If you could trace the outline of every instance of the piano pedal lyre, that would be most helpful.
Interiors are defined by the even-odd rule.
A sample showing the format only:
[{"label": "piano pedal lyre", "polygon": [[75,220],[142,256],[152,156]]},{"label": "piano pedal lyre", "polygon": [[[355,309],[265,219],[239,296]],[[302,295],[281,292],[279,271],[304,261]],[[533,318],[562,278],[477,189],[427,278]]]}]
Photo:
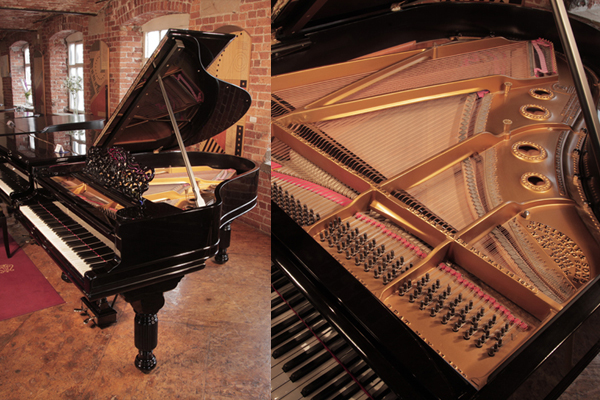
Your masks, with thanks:
[{"label": "piano pedal lyre", "polygon": [[113,307],[118,295],[115,296],[111,304],[109,304],[106,298],[94,301],[91,301],[84,297],[81,298],[81,308],[74,308],[74,312],[80,313],[83,316],[88,317],[82,322],[87,325],[90,324],[90,327],[97,326],[101,329],[111,325],[116,322],[117,311],[113,309]]}]

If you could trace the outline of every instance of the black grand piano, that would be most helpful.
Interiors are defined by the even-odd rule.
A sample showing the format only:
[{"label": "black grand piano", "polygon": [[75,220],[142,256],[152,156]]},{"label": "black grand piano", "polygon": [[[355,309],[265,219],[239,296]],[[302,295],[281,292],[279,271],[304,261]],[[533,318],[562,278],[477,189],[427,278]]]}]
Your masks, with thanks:
[{"label": "black grand piano", "polygon": [[120,294],[135,310],[135,344],[139,351],[135,363],[140,370],[149,371],[155,367],[156,359],[152,352],[157,345],[157,313],[164,304],[163,293],[174,288],[186,274],[203,269],[207,259],[214,257],[218,263],[227,261],[231,221],[255,206],[259,170],[255,163],[244,158],[222,154],[187,152],[185,148],[220,133],[245,115],[251,103],[250,96],[245,90],[215,78],[205,71],[235,36],[179,30],[170,30],[142,70],[108,122],[100,133],[71,126],[66,138],[48,128],[34,135],[19,135],[20,119],[14,119],[15,133],[0,138],[4,159],[2,178],[18,219],[61,268],[65,278],[83,292],[83,309],[96,324],[102,327],[114,322],[117,315],[105,297]]},{"label": "black grand piano", "polygon": [[36,166],[69,161],[84,160],[86,147],[85,137],[94,135],[93,131],[102,129],[105,121],[89,115],[77,114],[63,114],[59,115],[49,114],[42,115],[29,111],[20,111],[16,109],[11,109],[0,112],[0,155],[3,161],[0,165],[0,197],[7,206],[12,206],[11,195],[15,198],[29,195],[34,187],[32,169]]},{"label": "black grand piano", "polygon": [[600,350],[600,296],[597,132],[589,113],[597,115],[600,33],[594,24],[573,18],[571,22],[593,99],[593,107],[587,110],[566,33],[558,29],[552,10],[526,8],[519,2],[361,2],[331,1],[281,1],[273,4],[272,89],[273,161],[272,184],[272,399],[556,399]]}]

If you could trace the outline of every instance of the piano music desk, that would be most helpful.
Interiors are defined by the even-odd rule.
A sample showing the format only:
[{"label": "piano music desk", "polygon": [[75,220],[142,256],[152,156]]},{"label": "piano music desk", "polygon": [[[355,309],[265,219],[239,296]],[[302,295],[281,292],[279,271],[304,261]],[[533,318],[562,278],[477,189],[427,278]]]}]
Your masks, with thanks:
[{"label": "piano music desk", "polygon": [[9,231],[17,242],[65,300],[65,304],[0,322],[0,399],[61,398],[123,399],[136,397],[147,399],[190,398],[267,399],[270,391],[270,326],[269,315],[270,237],[243,223],[233,221],[229,262],[220,265],[210,259],[202,273],[186,275],[175,290],[165,293],[166,304],[158,315],[161,342],[155,352],[160,362],[150,374],[139,373],[129,356],[134,351],[133,328],[134,310],[120,297],[114,305],[119,314],[117,323],[104,329],[92,328],[83,324],[82,318],[72,310],[79,306],[81,293],[76,287],[61,280],[60,271],[43,249],[28,242],[29,238],[22,226],[9,217]]}]

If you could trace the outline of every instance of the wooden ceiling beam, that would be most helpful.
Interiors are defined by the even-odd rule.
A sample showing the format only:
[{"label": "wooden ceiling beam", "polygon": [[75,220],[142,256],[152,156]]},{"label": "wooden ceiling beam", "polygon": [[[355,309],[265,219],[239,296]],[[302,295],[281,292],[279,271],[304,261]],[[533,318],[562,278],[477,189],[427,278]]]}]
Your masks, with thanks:
[{"label": "wooden ceiling beam", "polygon": [[26,29],[18,29],[4,28],[0,28],[0,31],[5,31],[22,32],[37,32],[36,30]]},{"label": "wooden ceiling beam", "polygon": [[90,12],[81,12],[64,10],[57,10],[37,9],[21,7],[4,7],[0,6],[0,11],[5,10],[12,11],[31,12],[44,13],[67,14],[77,15],[96,16],[98,15],[98,13]]}]

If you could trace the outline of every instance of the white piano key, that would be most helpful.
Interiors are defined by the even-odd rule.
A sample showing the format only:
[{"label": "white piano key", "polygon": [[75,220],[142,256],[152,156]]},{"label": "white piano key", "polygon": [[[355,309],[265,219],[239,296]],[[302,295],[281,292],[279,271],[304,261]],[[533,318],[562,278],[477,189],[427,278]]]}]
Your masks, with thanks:
[{"label": "white piano key", "polygon": [[10,195],[14,190],[5,183],[4,181],[0,180],[0,189],[5,193],[8,195]]},{"label": "white piano key", "polygon": [[[21,206],[19,210],[37,229],[55,248],[65,259],[69,261],[74,268],[83,276],[85,272],[91,270],[91,267],[74,251],[66,244],[62,238],[58,235],[28,206]],[[101,240],[103,236],[93,229],[89,232]],[[54,205],[61,206],[59,203],[55,202]],[[70,215],[71,218],[75,219],[73,215]]]}]

